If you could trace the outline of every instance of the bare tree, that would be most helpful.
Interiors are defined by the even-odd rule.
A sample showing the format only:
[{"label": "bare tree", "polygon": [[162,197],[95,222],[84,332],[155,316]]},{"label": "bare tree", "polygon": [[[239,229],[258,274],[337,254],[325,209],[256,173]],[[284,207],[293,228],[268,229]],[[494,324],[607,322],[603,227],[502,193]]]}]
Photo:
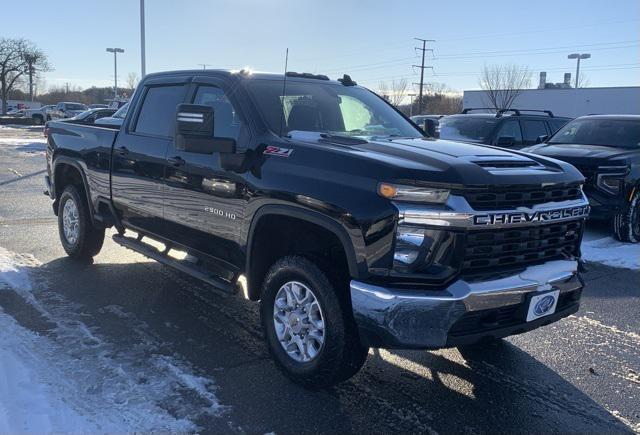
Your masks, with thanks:
[{"label": "bare tree", "polygon": [[392,105],[396,107],[400,106],[405,98],[408,90],[408,80],[403,78],[398,80],[392,80],[390,90],[390,98],[389,100]]},{"label": "bare tree", "polygon": [[581,73],[578,80],[578,86],[576,87],[580,88],[589,87],[590,83],[590,81],[587,75],[583,73]]},{"label": "bare tree", "polygon": [[388,101],[390,101],[390,91],[389,87],[386,82],[380,82],[379,86],[378,93],[381,97]]},{"label": "bare tree", "polygon": [[126,83],[127,83],[128,90],[129,88],[131,95],[135,89],[136,88],[139,81],[139,77],[137,73],[135,72],[129,72]]},{"label": "bare tree", "polygon": [[486,104],[498,110],[503,109],[509,109],[520,94],[522,90],[530,86],[531,78],[531,71],[527,68],[523,68],[516,65],[493,65],[489,66],[485,65],[481,73],[480,86],[485,92],[487,102]]},{"label": "bare tree", "polygon": [[0,38],[0,97],[2,100],[2,114],[6,114],[8,96],[9,92],[16,86],[21,83],[24,75],[29,75],[32,81],[36,71],[46,71],[50,70],[46,55],[27,40],[22,39]]}]

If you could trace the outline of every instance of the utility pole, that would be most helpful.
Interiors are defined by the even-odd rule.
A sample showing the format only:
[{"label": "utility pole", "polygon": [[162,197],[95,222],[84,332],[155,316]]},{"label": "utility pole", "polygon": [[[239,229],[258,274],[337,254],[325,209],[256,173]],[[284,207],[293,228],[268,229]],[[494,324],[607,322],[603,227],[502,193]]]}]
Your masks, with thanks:
[{"label": "utility pole", "polygon": [[143,79],[146,74],[146,56],[145,49],[146,51],[145,40],[145,9],[144,0],[140,0],[140,20],[141,54],[141,79]]},{"label": "utility pole", "polygon": [[124,53],[124,49],[118,48],[106,48],[106,51],[114,54],[114,100],[116,100],[118,96],[117,79],[117,54],[120,53]]},{"label": "utility pole", "polygon": [[65,83],[66,87],[66,94],[70,93],[69,92],[69,83],[67,82]]},{"label": "utility pole", "polygon": [[426,42],[435,42],[435,40],[431,40],[418,38],[413,38],[416,40],[422,42],[422,47],[415,47],[416,50],[420,50],[422,59],[420,66],[416,65],[413,65],[414,68],[420,68],[419,98],[418,107],[418,114],[422,114],[423,97],[424,75],[424,70],[428,68],[433,70],[433,66],[425,66],[425,52],[429,51],[433,53],[433,49],[426,49]]},{"label": "utility pole", "polygon": [[212,64],[200,63],[198,65],[203,67],[203,70],[205,70],[207,66],[212,66]]}]

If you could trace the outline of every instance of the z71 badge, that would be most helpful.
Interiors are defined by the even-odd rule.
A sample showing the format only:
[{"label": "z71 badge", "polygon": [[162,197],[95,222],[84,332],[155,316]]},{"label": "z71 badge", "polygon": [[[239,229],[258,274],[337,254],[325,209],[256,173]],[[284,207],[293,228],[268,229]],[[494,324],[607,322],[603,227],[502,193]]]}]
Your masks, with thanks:
[{"label": "z71 badge", "polygon": [[263,153],[263,154],[268,155],[272,155],[282,157],[288,157],[292,154],[293,150],[293,149],[277,147],[275,146],[267,146]]}]

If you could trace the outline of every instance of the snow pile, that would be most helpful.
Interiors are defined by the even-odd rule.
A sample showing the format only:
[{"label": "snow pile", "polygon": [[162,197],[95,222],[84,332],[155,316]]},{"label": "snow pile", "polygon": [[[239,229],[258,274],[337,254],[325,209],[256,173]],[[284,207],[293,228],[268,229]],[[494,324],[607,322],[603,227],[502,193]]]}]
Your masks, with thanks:
[{"label": "snow pile", "polygon": [[583,258],[588,261],[602,263],[609,266],[623,268],[636,269],[640,269],[640,244],[623,243],[618,241],[611,237],[605,237],[596,239],[583,241],[581,248]]},{"label": "snow pile", "polygon": [[0,307],[0,433],[33,432],[183,432],[198,431],[197,420],[208,417],[216,417],[225,411],[214,394],[215,386],[211,380],[195,374],[189,364],[172,355],[162,354],[162,343],[146,331],[146,324],[118,307],[106,307],[104,313],[114,313],[130,330],[137,344],[124,349],[111,342],[85,323],[88,319],[80,306],[51,291],[30,270],[40,264],[33,256],[17,254],[0,247],[0,292],[13,292],[34,310],[41,323],[47,325],[36,332],[23,326]]}]

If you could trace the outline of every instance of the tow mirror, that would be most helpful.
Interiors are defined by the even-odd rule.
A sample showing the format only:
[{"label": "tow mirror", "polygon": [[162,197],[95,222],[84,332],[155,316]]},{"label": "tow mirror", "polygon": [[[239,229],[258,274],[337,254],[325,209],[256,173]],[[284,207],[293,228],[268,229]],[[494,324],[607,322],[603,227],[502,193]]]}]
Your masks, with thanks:
[{"label": "tow mirror", "polygon": [[424,119],[422,127],[424,132],[430,137],[431,137],[435,138],[437,134],[437,121],[436,121],[432,119]]},{"label": "tow mirror", "polygon": [[541,135],[537,137],[536,144],[545,143],[549,138],[549,136],[547,135]]},{"label": "tow mirror", "polygon": [[515,137],[511,136],[500,136],[497,142],[497,146],[506,147],[512,146],[515,145]]},{"label": "tow mirror", "polygon": [[181,104],[177,106],[176,116],[175,137],[175,143],[176,149],[187,152],[206,154],[211,154],[215,152],[226,153],[234,153],[236,150],[236,144],[235,139],[231,138],[219,137],[214,137],[214,112],[211,106],[203,105]]}]

